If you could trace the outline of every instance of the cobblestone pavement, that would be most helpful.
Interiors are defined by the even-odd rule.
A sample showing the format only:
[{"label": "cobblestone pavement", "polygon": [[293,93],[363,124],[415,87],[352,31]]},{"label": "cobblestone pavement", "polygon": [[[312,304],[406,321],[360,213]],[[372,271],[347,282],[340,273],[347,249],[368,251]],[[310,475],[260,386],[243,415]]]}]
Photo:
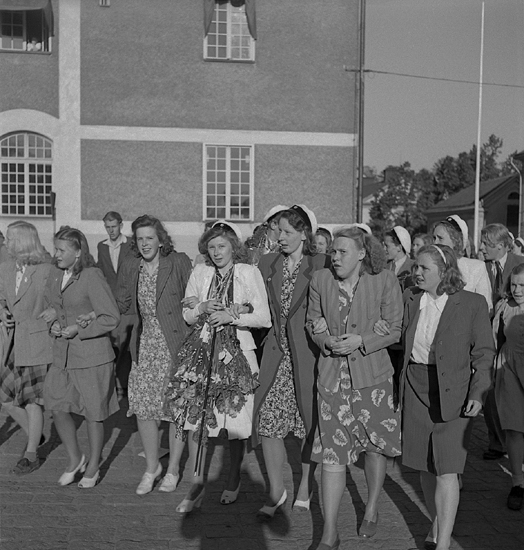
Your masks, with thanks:
[{"label": "cobblestone pavement", "polygon": [[[208,483],[202,509],[185,516],[176,513],[175,508],[185,494],[191,482],[191,472],[185,471],[177,491],[166,495],[155,490],[147,496],[136,496],[135,490],[145,467],[144,459],[138,456],[141,446],[134,418],[126,418],[124,408],[106,423],[107,440],[104,447],[101,481],[93,490],[80,490],[75,484],[65,487],[58,486],[57,481],[66,466],[65,452],[47,413],[45,428],[46,442],[39,451],[45,461],[38,471],[23,477],[15,477],[11,471],[23,449],[24,435],[4,412],[0,412],[0,472],[1,524],[0,547],[4,550],[176,550],[199,548],[205,550],[314,550],[321,539],[322,515],[316,485],[311,512],[293,512],[291,497],[270,523],[259,523],[254,516],[265,499],[266,476],[260,448],[250,451],[244,460],[241,492],[237,502],[229,507],[218,503],[225,477],[222,458],[228,455],[222,442],[216,442],[208,454]],[[475,421],[459,511],[451,549],[504,550],[524,550],[524,510],[518,512],[507,510],[505,503],[510,487],[507,458],[497,461],[482,461],[487,438],[483,418]],[[379,549],[402,550],[421,549],[429,524],[423,503],[417,474],[391,461],[389,465],[380,508],[380,521],[377,535],[371,540],[360,539],[355,531],[362,520],[366,495],[364,475],[361,464],[352,465],[347,475],[347,490],[344,495],[339,520],[341,549]],[[289,439],[286,443],[290,464],[285,470],[286,489],[293,496],[299,476],[298,440]],[[78,431],[83,449],[88,449],[85,422]],[[167,447],[167,429],[162,445]]]}]

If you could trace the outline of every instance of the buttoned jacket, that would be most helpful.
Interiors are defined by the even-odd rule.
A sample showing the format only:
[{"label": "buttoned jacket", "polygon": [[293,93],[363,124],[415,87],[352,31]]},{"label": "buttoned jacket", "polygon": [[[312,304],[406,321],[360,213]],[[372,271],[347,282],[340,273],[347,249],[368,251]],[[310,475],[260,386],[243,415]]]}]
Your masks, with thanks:
[{"label": "buttoned jacket", "polygon": [[[187,255],[183,253],[172,252],[166,256],[160,255],[156,286],[156,315],[170,352],[173,359],[175,359],[179,347],[188,332],[188,327],[182,316],[182,301],[191,271],[191,263]],[[140,338],[142,326],[138,304],[138,281],[140,269],[141,258],[131,257],[125,260],[118,275],[117,292],[117,303],[122,314],[138,314],[138,322],[134,324],[131,336],[130,351],[133,361],[137,362]]]},{"label": "buttoned jacket", "polygon": [[73,274],[62,290],[62,283],[64,274],[63,270],[53,267],[46,286],[45,297],[47,304],[56,310],[57,319],[62,329],[75,324],[78,316],[94,312],[95,318],[84,328],[78,325],[78,334],[72,338],[59,337],[54,339],[53,354],[53,365],[60,368],[79,369],[102,365],[111,362],[114,358],[114,352],[110,341],[109,334],[119,323],[120,317],[115,299],[107,282],[101,271],[96,267],[85,268],[77,274]]},{"label": "buttoned jacket", "polygon": [[14,336],[14,360],[16,366],[30,366],[48,364],[52,362],[52,354],[53,342],[48,332],[48,326],[44,320],[37,317],[45,310],[44,291],[52,266],[48,263],[26,266],[19,288],[16,294],[16,262],[12,259],[0,265],[0,307],[6,307],[12,315],[15,323]]},{"label": "buttoned jacket", "polygon": [[[486,300],[481,295],[462,290],[449,296],[439,321],[434,339],[436,364],[438,375],[438,385],[442,419],[446,421],[458,418],[469,400],[475,400],[483,404],[487,390],[490,389],[492,369],[495,352]],[[411,356],[418,321],[420,314],[420,301],[424,291],[412,286],[404,292],[404,315],[402,333],[402,340],[404,348],[404,365],[401,381],[402,386],[406,383],[405,371]]]},{"label": "buttoned jacket", "polygon": [[113,264],[111,260],[109,245],[107,240],[99,242],[97,246],[98,256],[97,266],[101,269],[115,297],[117,293],[117,278],[118,272],[126,258],[136,256],[131,247],[131,240],[128,238],[126,242],[121,242],[117,265],[117,271],[115,271]]},{"label": "buttoned jacket", "polygon": [[[371,387],[391,377],[394,371],[386,348],[400,339],[403,308],[402,295],[398,280],[393,271],[384,270],[377,274],[362,273],[356,289],[345,326],[341,321],[339,306],[340,290],[335,273],[328,268],[314,273],[310,286],[308,313],[308,330],[321,352],[318,363],[319,383],[331,391],[335,389],[338,378],[339,358],[333,355],[326,345],[329,336],[338,336],[349,333],[360,335],[362,339],[362,346],[347,356],[352,385],[356,389]],[[374,324],[381,319],[389,323],[390,335],[380,336],[373,331]],[[327,321],[328,331],[318,334],[312,332],[312,322],[322,317]]]}]

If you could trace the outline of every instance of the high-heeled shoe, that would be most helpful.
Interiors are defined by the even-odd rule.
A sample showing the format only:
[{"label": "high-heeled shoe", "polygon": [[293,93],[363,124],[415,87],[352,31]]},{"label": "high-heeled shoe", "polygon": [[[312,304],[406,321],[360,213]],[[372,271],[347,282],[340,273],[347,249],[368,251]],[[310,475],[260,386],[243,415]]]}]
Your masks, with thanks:
[{"label": "high-heeled shoe", "polygon": [[311,492],[307,500],[302,500],[296,499],[292,507],[293,511],[309,511],[312,498],[312,494]]},{"label": "high-heeled shoe", "polygon": [[264,505],[257,513],[257,517],[264,519],[272,519],[276,513],[277,509],[283,505],[287,499],[287,492],[285,489],[277,503],[273,506]]},{"label": "high-heeled shoe", "polygon": [[175,491],[179,480],[179,475],[175,475],[168,472],[164,477],[159,487],[158,486],[158,491],[167,493]]},{"label": "high-heeled shoe", "polygon": [[437,537],[430,534],[429,533],[424,542],[424,546],[425,550],[435,550],[437,545]]},{"label": "high-heeled shoe", "polygon": [[234,491],[225,490],[223,491],[220,499],[220,503],[226,505],[234,503],[237,500],[240,488],[240,481],[239,483],[236,490]]},{"label": "high-heeled shoe", "polygon": [[359,535],[364,538],[372,538],[376,534],[379,518],[378,511],[377,513],[376,519],[374,522],[366,520],[363,520],[359,531]]},{"label": "high-heeled shoe", "polygon": [[64,486],[71,484],[74,480],[75,476],[77,472],[84,473],[86,469],[86,459],[85,455],[82,455],[80,462],[74,470],[70,472],[64,472],[61,476],[58,481],[59,485]]},{"label": "high-heeled shoe", "polygon": [[141,495],[147,494],[152,491],[153,485],[155,480],[161,475],[162,469],[162,465],[159,463],[155,472],[151,473],[145,472],[136,490],[136,494]]},{"label": "high-heeled shoe", "polygon": [[183,500],[176,508],[176,512],[181,513],[189,513],[193,511],[193,509],[201,507],[202,502],[205,492],[205,487],[202,487],[200,493],[192,500],[185,498]]},{"label": "high-heeled shoe", "polygon": [[338,550],[341,542],[339,537],[337,534],[337,538],[334,544],[330,546],[324,543],[320,543],[317,548],[316,550]]},{"label": "high-heeled shoe", "polygon": [[100,471],[98,469],[97,471],[93,477],[89,478],[85,476],[83,477],[82,478],[78,484],[78,487],[82,489],[86,489],[95,487],[99,480],[100,475]]}]

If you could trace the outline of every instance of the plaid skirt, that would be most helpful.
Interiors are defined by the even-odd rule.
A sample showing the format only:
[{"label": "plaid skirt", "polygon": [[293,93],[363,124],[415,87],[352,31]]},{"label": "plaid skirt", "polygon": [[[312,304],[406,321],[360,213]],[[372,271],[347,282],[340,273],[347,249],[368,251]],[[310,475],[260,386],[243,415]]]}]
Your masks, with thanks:
[{"label": "plaid skirt", "polygon": [[48,368],[48,365],[25,366],[14,366],[11,361],[0,367],[0,403],[11,403],[15,406],[20,407],[24,407],[28,404],[34,403],[40,405],[44,405],[43,392],[44,383]]}]

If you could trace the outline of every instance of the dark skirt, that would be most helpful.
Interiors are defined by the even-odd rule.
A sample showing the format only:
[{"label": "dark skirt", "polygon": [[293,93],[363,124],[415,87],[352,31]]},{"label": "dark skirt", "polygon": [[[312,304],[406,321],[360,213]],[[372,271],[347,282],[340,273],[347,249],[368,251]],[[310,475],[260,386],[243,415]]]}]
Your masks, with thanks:
[{"label": "dark skirt", "polygon": [[48,368],[48,365],[25,366],[16,366],[11,362],[0,367],[0,403],[10,403],[15,406],[20,407],[24,407],[29,404],[44,405],[43,393],[44,383]]},{"label": "dark skirt", "polygon": [[403,464],[416,470],[429,472],[438,475],[453,473],[463,473],[467,454],[467,446],[471,430],[471,419],[463,417],[444,422],[441,415],[438,381],[438,373],[435,365],[410,364],[407,368],[404,385],[402,431],[402,460]]}]

